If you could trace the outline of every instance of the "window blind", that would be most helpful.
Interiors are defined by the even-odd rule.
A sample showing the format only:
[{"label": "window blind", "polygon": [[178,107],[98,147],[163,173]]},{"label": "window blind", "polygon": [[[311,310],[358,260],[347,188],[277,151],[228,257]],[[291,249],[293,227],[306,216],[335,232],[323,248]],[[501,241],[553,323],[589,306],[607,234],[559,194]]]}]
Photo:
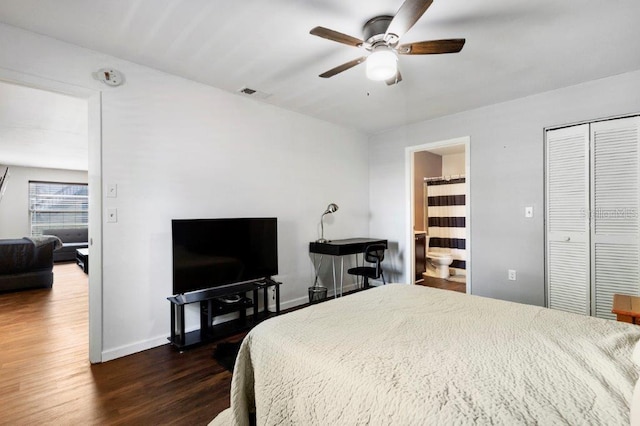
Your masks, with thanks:
[{"label": "window blind", "polygon": [[88,228],[88,184],[41,182],[31,182],[29,184],[29,206],[31,229],[31,236],[42,235],[43,230],[49,229],[72,228]]}]

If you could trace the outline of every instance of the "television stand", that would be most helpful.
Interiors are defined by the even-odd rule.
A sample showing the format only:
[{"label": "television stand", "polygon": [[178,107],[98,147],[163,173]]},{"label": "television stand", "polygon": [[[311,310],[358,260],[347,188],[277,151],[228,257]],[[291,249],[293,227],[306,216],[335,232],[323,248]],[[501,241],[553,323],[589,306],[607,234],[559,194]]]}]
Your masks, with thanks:
[{"label": "television stand", "polygon": [[[167,298],[171,304],[171,333],[169,339],[170,343],[179,349],[184,349],[188,347],[212,341],[251,328],[268,317],[280,314],[279,287],[281,283],[268,278],[264,279],[238,283],[172,296]],[[185,306],[194,303],[200,303],[200,329],[189,332],[185,332]],[[212,326],[214,317],[233,312],[239,312],[240,318]],[[268,307],[268,287],[275,287],[276,307],[275,312],[269,312]],[[258,312],[258,299],[260,290],[263,291],[264,312]],[[251,318],[247,318],[245,311],[250,308],[254,308]],[[251,293],[251,297],[247,297],[247,293]]]},{"label": "television stand", "polygon": [[222,303],[231,305],[232,304],[238,303],[242,301],[242,296],[239,294],[235,294],[237,295],[226,296],[218,298],[217,299],[218,301]]}]

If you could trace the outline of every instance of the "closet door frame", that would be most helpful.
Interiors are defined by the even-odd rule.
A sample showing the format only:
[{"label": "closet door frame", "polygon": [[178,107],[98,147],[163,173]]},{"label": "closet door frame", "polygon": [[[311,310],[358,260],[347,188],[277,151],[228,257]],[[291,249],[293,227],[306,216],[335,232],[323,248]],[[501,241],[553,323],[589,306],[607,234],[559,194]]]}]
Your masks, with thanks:
[{"label": "closet door frame", "polygon": [[[550,308],[549,281],[549,239],[548,206],[549,185],[548,172],[548,153],[547,136],[550,131],[575,127],[581,125],[589,125],[588,154],[589,155],[587,163],[589,184],[588,199],[586,214],[589,221],[588,236],[590,253],[589,258],[589,268],[590,282],[589,286],[590,300],[590,315],[595,315],[596,310],[595,291],[595,240],[592,217],[593,213],[591,209],[595,203],[594,198],[595,187],[593,183],[594,177],[592,171],[594,142],[592,135],[592,125],[597,123],[628,118],[635,118],[640,120],[640,113],[634,113],[582,121],[569,124],[551,126],[543,128],[544,186],[544,209],[545,213],[544,224],[545,246],[544,254],[545,258],[544,284],[545,300],[546,307]],[[639,155],[638,167],[640,171],[640,153]],[[640,205],[638,213],[640,219]],[[640,127],[638,131],[640,139]]]}]

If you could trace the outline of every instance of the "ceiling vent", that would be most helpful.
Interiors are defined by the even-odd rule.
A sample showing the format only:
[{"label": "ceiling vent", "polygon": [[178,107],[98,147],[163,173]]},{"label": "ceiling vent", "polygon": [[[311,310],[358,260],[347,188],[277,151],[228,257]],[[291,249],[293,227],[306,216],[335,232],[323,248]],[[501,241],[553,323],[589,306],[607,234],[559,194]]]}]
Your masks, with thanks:
[{"label": "ceiling vent", "polygon": [[271,94],[263,92],[253,89],[246,87],[240,88],[237,92],[243,95],[258,99],[265,99],[271,96]]}]

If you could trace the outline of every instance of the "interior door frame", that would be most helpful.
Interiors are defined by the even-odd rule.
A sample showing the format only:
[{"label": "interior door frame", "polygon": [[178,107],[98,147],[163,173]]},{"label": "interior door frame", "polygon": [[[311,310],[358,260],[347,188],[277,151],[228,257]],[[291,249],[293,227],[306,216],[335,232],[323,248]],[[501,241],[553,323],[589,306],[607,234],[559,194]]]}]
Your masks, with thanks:
[{"label": "interior door frame", "polygon": [[102,156],[101,91],[69,84],[15,71],[0,68],[0,80],[9,83],[62,94],[79,98],[86,100],[88,105],[88,174],[89,196],[89,245],[91,249],[91,267],[89,271],[89,360],[92,364],[102,362],[103,325],[102,280],[103,282],[102,257]]},{"label": "interior door frame", "polygon": [[414,157],[416,152],[425,151],[457,145],[464,145],[465,149],[465,168],[466,216],[465,230],[466,246],[466,294],[472,294],[472,274],[471,225],[471,211],[470,146],[470,136],[465,136],[456,138],[422,144],[405,148],[405,180],[406,218],[407,227],[405,231],[405,276],[410,284],[415,285],[415,275],[414,218],[415,201],[414,198]]}]

